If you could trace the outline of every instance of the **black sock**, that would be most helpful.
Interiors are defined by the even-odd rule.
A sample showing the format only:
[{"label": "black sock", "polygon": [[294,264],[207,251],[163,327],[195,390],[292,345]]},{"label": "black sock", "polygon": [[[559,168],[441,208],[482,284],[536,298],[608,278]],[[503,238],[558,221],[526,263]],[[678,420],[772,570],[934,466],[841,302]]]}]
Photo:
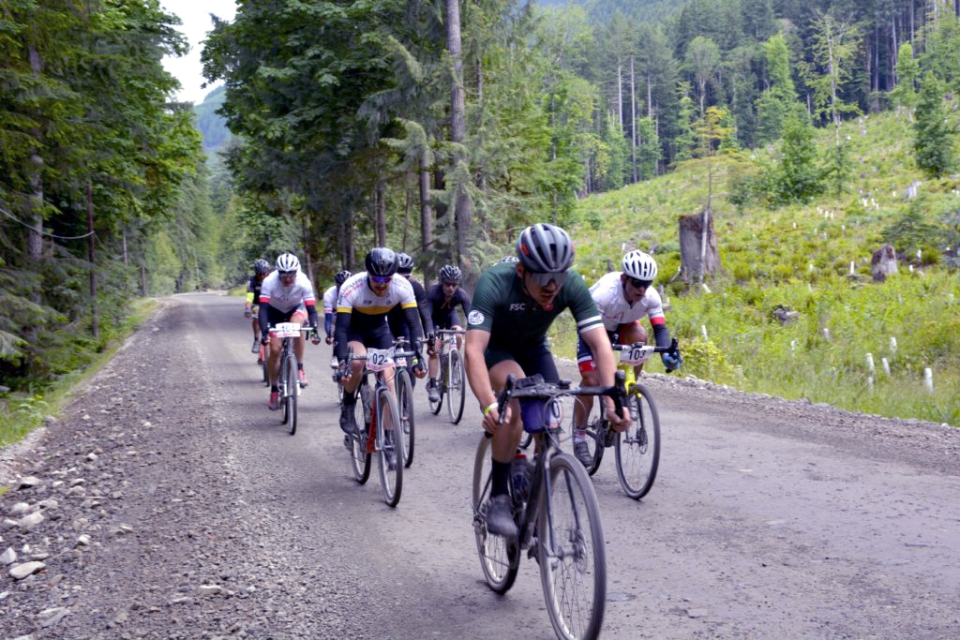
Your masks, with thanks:
[{"label": "black sock", "polygon": [[271,385],[271,391],[274,392],[278,392],[279,390],[279,389],[278,385]]},{"label": "black sock", "polygon": [[511,469],[511,463],[503,463],[493,460],[492,463],[492,482],[491,497],[508,493],[509,480]]},{"label": "black sock", "polygon": [[349,392],[344,389],[343,399],[343,403],[348,405],[355,404],[356,400],[355,392]]},{"label": "black sock", "polygon": [[298,371],[302,371],[303,369],[303,364],[298,362],[297,369],[298,367]]}]

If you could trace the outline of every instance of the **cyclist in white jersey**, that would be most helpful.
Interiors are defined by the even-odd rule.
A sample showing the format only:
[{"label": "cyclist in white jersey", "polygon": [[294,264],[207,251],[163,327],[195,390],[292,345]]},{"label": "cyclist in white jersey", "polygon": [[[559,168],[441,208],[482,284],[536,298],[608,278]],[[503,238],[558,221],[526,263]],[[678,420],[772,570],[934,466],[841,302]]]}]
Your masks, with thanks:
[{"label": "cyclist in white jersey", "polygon": [[[265,345],[269,339],[269,327],[288,321],[302,326],[306,320],[314,330],[314,344],[318,343],[319,339],[317,332],[318,323],[313,286],[309,279],[300,269],[299,260],[293,254],[285,253],[278,257],[275,271],[265,278],[261,287],[258,320],[261,333],[261,340]],[[277,383],[281,345],[280,338],[272,338],[268,364],[271,389],[268,407],[272,410],[279,410],[279,391]],[[303,367],[304,341],[298,337],[295,341],[295,350],[298,362],[298,379],[301,386],[306,387],[308,383]]]},{"label": "cyclist in white jersey", "polygon": [[[658,346],[669,346],[670,338],[660,296],[652,284],[657,274],[657,265],[653,257],[637,249],[623,256],[622,265],[623,271],[605,274],[590,289],[591,296],[597,305],[603,323],[612,344],[633,344],[637,342],[647,343],[647,333],[640,321],[644,316],[648,317]],[[592,407],[593,397],[584,396],[574,405],[574,454],[586,466],[592,463],[592,456],[585,438],[584,425]],[[589,346],[580,338],[577,349],[577,358],[583,385],[593,386],[600,383],[597,368]],[[662,361],[668,373],[681,366],[682,360],[668,353],[662,353]],[[639,375],[643,365],[635,365],[635,372]]]},{"label": "cyclist in white jersey", "polygon": [[322,301],[325,318],[325,326],[326,342],[328,345],[333,343],[334,330],[336,322],[336,306],[339,295],[340,288],[343,284],[352,274],[350,271],[342,270],[335,275],[335,284],[325,291]]},{"label": "cyclist in white jersey", "polygon": [[[344,433],[355,434],[358,430],[352,406],[356,401],[355,393],[360,383],[364,361],[353,361],[349,370],[344,365],[349,348],[356,357],[366,355],[368,348],[387,350],[393,345],[393,337],[387,319],[389,311],[398,305],[402,308],[411,339],[414,345],[422,341],[423,335],[413,287],[404,277],[395,277],[397,270],[397,255],[389,248],[379,247],[370,251],[365,259],[366,271],[354,274],[341,287],[337,307],[335,354],[340,363],[344,391],[340,425]],[[384,372],[384,380],[394,393],[394,368],[391,364]],[[422,362],[414,366],[418,377],[424,377]]]}]

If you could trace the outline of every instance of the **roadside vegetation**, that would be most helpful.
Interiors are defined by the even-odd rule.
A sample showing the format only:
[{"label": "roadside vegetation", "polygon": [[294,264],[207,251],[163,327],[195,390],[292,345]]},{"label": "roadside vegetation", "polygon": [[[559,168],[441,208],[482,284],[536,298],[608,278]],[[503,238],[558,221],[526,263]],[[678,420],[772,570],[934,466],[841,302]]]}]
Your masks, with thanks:
[{"label": "roadside vegetation", "polygon": [[[573,234],[578,244],[577,266],[590,284],[606,271],[608,258],[617,270],[620,256],[631,247],[651,251],[658,260],[663,294],[669,303],[668,326],[680,339],[685,361],[682,373],[751,391],[833,404],[848,409],[904,418],[912,417],[960,426],[960,280],[953,255],[960,239],[960,194],[957,176],[929,179],[917,169],[912,154],[912,132],[909,120],[892,112],[849,121],[842,126],[854,168],[848,192],[779,207],[760,202],[734,206],[744,175],[777,165],[778,147],[719,155],[715,161],[721,187],[712,202],[723,271],[706,280],[706,287],[672,280],[679,268],[678,217],[701,210],[707,197],[705,160],[688,161],[669,175],[581,201]],[[898,273],[881,283],[872,282],[870,256],[886,241],[893,243],[900,257]],[[568,323],[555,333],[558,354],[573,357],[575,339]],[[829,149],[833,132],[821,131],[816,141],[821,154]],[[796,311],[797,317],[784,326],[774,312]],[[925,368],[932,369],[933,393],[925,386]],[[911,183],[917,189],[914,198],[906,195]],[[652,362],[649,371],[662,371],[659,362]]]}]

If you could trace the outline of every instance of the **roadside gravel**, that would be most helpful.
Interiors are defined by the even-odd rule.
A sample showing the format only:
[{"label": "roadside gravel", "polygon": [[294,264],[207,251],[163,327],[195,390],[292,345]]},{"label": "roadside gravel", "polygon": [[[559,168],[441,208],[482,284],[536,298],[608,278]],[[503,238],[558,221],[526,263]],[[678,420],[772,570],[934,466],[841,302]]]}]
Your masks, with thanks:
[{"label": "roadside gravel", "polygon": [[[325,522],[314,523],[309,541],[289,535],[296,522],[273,508],[276,498],[250,486],[237,462],[227,454],[229,431],[217,412],[209,378],[189,360],[192,352],[170,328],[179,309],[175,306],[159,313],[143,326],[111,363],[89,382],[60,418],[22,444],[4,451],[0,481],[13,485],[0,499],[0,513],[4,518],[0,535],[0,638],[339,638],[360,636],[347,614],[362,598],[333,551],[326,566],[304,567],[299,562],[305,545],[323,545]],[[262,541],[286,541],[280,546]]]}]

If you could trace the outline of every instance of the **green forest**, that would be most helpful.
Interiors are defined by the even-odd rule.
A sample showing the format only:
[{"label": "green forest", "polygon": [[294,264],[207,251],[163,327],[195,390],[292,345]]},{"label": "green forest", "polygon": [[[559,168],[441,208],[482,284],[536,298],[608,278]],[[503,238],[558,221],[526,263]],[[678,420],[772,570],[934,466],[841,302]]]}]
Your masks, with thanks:
[{"label": "green forest", "polygon": [[[688,348],[688,373],[746,388],[960,425],[960,336],[957,275],[960,228],[956,95],[960,87],[960,27],[954,3],[937,0],[819,0],[692,0],[676,3],[611,0],[545,5],[498,0],[472,2],[240,0],[233,22],[217,20],[202,50],[206,78],[224,84],[199,106],[172,101],[178,82],[162,69],[162,56],[186,53],[178,21],[155,0],[5,0],[0,18],[0,420],[19,424],[43,418],[49,393],[104,355],[131,326],[149,296],[237,286],[256,258],[294,250],[319,288],[340,268],[355,269],[370,246],[386,245],[412,253],[428,280],[443,262],[460,263],[470,281],[511,249],[518,229],[539,220],[567,226],[577,243],[577,267],[591,278],[614,267],[628,245],[655,253],[671,305],[669,319]],[[883,285],[871,283],[870,257],[885,241],[895,247],[899,273]],[[879,363],[892,336],[901,338],[889,376]],[[799,311],[800,321],[791,328],[771,320],[772,311]],[[923,389],[925,368],[936,370],[936,387]],[[561,326],[555,337],[559,350],[571,340]],[[866,352],[876,354],[876,367],[865,368]]]}]

